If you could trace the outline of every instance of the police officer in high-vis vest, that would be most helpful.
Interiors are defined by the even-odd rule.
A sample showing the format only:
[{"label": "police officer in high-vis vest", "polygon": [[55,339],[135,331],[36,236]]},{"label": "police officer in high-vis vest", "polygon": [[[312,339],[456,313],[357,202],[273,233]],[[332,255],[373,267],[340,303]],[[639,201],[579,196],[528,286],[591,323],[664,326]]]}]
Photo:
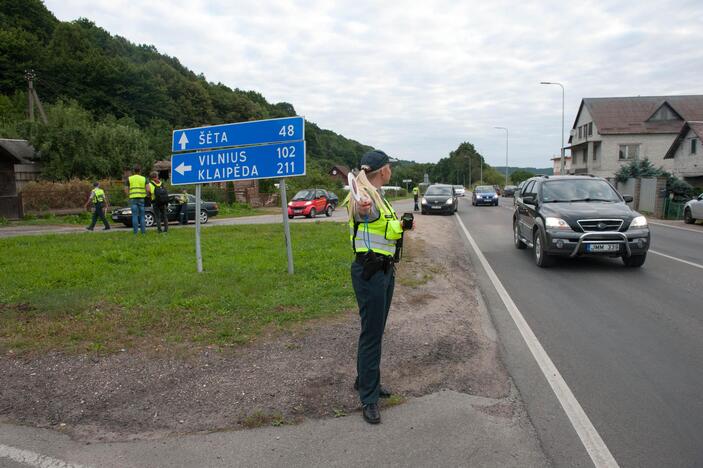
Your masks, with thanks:
[{"label": "police officer in high-vis vest", "polygon": [[419,190],[418,186],[415,186],[412,190],[414,201],[414,211],[419,211],[418,198],[419,200]]},{"label": "police officer in high-vis vest", "polygon": [[93,231],[98,218],[104,223],[104,230],[109,230],[110,226],[105,216],[105,212],[109,207],[109,201],[106,193],[99,186],[99,182],[95,181],[93,185],[94,187],[90,193],[88,199],[85,204],[85,208],[88,209],[89,205],[92,204],[94,208],[91,224],[86,229],[90,231]]},{"label": "police officer in high-vis vest", "polygon": [[141,166],[135,165],[133,168],[133,174],[128,179],[125,189],[125,193],[129,196],[132,215],[132,221],[133,233],[137,234],[139,229],[143,235],[146,233],[145,220],[144,222],[145,212],[145,198],[150,195],[150,190],[145,177],[141,175]]},{"label": "police officer in high-vis vest", "polygon": [[399,260],[403,226],[390,203],[385,198],[380,188],[390,181],[391,173],[390,158],[382,151],[374,150],[363,155],[361,162],[361,172],[356,178],[360,200],[350,196],[348,205],[350,238],[355,257],[351,267],[351,277],[359,309],[361,324],[357,356],[357,380],[355,384],[363,407],[362,414],[364,419],[371,424],[380,423],[379,397],[389,397],[391,392],[381,386],[380,367],[382,339],[393,294],[395,277],[394,264]]}]

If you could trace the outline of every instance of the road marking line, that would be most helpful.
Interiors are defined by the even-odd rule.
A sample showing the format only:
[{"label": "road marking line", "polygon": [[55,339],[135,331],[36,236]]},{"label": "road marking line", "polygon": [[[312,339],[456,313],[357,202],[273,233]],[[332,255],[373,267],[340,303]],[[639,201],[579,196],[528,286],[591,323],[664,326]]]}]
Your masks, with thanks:
[{"label": "road marking line", "polygon": [[1,444],[0,445],[0,458],[8,458],[16,462],[39,468],[85,468],[84,465],[73,464],[25,450],[19,449]]},{"label": "road marking line", "polygon": [[670,225],[665,223],[661,223],[653,222],[650,220],[648,220],[648,223],[652,225],[667,227],[668,228],[682,230],[696,233],[701,234],[703,234],[703,230],[688,228],[677,226]]},{"label": "road marking line", "polygon": [[549,384],[567,415],[584,446],[596,467],[615,467],[619,466],[611,453],[552,361],[534,334],[521,313],[474,240],[462,221],[457,217],[458,222],[491,281],[512,318]]},{"label": "road marking line", "polygon": [[691,266],[703,269],[703,265],[692,262],[675,257],[656,251],[650,249],[649,252],[658,255],[677,261],[684,263]]}]

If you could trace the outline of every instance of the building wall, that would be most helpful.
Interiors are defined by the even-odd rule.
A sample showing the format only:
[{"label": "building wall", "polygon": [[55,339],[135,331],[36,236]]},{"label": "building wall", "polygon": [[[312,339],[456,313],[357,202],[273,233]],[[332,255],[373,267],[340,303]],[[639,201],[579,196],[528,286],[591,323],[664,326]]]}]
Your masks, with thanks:
[{"label": "building wall", "polygon": [[[624,165],[629,164],[631,160],[619,160],[619,146],[623,144],[639,144],[639,159],[649,159],[657,167],[662,167],[666,170],[673,172],[674,164],[672,159],[665,160],[664,156],[677,136],[673,134],[628,134],[626,135],[599,135],[599,140],[589,141],[585,147],[580,147],[572,151],[574,158],[573,169],[584,169],[588,173],[607,178],[612,178],[617,171]],[[588,160],[583,164],[583,154],[585,150]],[[592,159],[595,153],[596,160]]]},{"label": "building wall", "polygon": [[[701,148],[701,141],[693,131],[690,129],[685,138],[676,151],[673,160],[668,160],[673,162],[673,168],[672,173],[678,177],[687,178],[703,176],[703,148]],[[697,139],[696,150],[695,154],[691,153],[691,139]]]}]

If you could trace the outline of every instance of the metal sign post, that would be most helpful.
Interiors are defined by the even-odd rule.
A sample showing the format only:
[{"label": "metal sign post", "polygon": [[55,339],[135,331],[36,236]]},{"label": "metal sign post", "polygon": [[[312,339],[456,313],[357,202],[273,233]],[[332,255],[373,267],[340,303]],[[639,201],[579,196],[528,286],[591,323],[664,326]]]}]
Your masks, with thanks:
[{"label": "metal sign post", "polygon": [[[197,270],[200,274],[203,270],[202,261],[201,245],[200,241],[201,221],[200,213],[201,207],[201,184],[197,184],[195,194],[196,199],[195,212],[195,221],[196,243],[196,260]],[[186,211],[186,218],[187,216],[187,209]]]},{"label": "metal sign post", "polygon": [[294,269],[292,253],[291,240],[287,207],[287,200],[285,179],[281,179],[280,184],[282,211],[284,230],[285,241],[287,253],[288,265],[288,273],[292,275],[294,273]]},{"label": "metal sign post", "polygon": [[293,275],[293,265],[291,244],[287,213],[285,181],[282,177],[301,176],[306,174],[306,147],[304,137],[305,123],[303,117],[291,117],[220,125],[187,129],[174,130],[172,136],[171,185],[196,184],[195,218],[197,271],[202,273],[201,230],[201,186],[205,183],[272,178],[281,178],[282,204],[286,246],[288,258],[288,272]]}]

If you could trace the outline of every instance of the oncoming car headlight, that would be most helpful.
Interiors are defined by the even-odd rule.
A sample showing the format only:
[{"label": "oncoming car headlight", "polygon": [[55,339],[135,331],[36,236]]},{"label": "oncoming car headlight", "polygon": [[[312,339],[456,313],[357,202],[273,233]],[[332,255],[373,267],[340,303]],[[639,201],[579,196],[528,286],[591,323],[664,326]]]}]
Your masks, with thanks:
[{"label": "oncoming car headlight", "polygon": [[648,225],[647,221],[645,217],[646,216],[638,216],[634,218],[630,224],[629,228],[640,228],[647,227]]},{"label": "oncoming car headlight", "polygon": [[451,204],[453,203],[453,199],[452,198],[448,198],[445,203],[446,204]]},{"label": "oncoming car headlight", "polygon": [[571,229],[569,225],[563,219],[554,217],[547,217],[545,220],[546,227],[550,229],[566,229],[570,230]]},{"label": "oncoming car headlight", "polygon": [[427,204],[427,201],[425,197],[423,197],[421,201],[422,204]]}]

